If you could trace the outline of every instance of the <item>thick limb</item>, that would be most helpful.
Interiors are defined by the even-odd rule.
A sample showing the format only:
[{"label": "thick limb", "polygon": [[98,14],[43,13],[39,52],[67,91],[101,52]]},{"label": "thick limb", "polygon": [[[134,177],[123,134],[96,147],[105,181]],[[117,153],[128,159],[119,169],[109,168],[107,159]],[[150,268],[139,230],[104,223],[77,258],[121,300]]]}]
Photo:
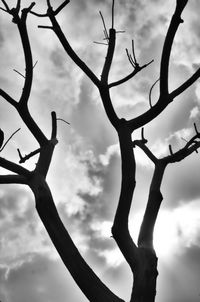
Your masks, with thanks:
[{"label": "thick limb", "polygon": [[44,178],[37,174],[36,173],[29,183],[30,188],[31,188],[34,194],[36,202],[36,208],[39,215],[52,241],[62,260],[74,279],[77,284],[88,299],[89,301],[94,302],[123,302],[123,300],[119,298],[108,289],[88,265],[82,257],[79,252],[72,240],[69,234],[65,228],[60,218],[54,203],[53,198],[50,191],[48,186]]}]

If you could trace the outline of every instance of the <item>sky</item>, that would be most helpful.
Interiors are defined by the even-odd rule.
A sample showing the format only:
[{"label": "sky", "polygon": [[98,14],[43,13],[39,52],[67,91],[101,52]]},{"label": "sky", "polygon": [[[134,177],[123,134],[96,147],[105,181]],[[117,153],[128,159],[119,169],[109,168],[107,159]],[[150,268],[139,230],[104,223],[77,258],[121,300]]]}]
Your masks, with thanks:
[{"label": "sky", "polygon": [[[48,181],[61,218],[83,256],[102,279],[114,292],[126,301],[129,301],[132,284],[131,272],[111,236],[111,228],[120,190],[120,160],[117,136],[107,119],[97,90],[89,80],[66,55],[55,35],[51,30],[39,29],[37,25],[49,25],[48,20],[39,19],[31,15],[27,18],[34,63],[34,82],[29,104],[31,114],[47,136],[51,133],[51,111],[56,110],[58,118],[69,121],[70,126],[58,120],[58,140],[48,177]],[[40,302],[87,301],[62,263],[36,213],[33,196],[29,189],[21,185],[0,185],[0,302]],[[194,153],[182,162],[168,167],[165,173],[161,189],[164,199],[156,225],[154,242],[159,261],[159,271],[156,302],[200,302],[200,192],[199,174],[200,162],[199,154]],[[115,13],[115,25],[117,30],[126,32],[117,34],[117,46],[110,77],[110,81],[121,78],[132,70],[124,49],[131,49],[131,39],[134,38],[136,55],[139,63],[144,64],[154,59],[153,63],[124,85],[113,88],[111,92],[114,106],[119,117],[132,118],[143,112],[149,108],[148,94],[151,86],[159,78],[159,65],[164,38],[175,4],[175,0],[139,0],[116,0]],[[103,28],[99,12],[101,10],[108,28],[111,24],[111,0],[85,1],[72,0],[57,18],[73,48],[95,73],[99,78],[106,53],[106,46],[94,43],[103,41]],[[178,98],[155,120],[145,126],[145,136],[148,140],[148,146],[158,157],[167,156],[169,143],[174,151],[179,149],[194,133],[193,122],[200,128],[200,82],[198,81]],[[197,69],[200,63],[200,43],[199,16],[200,4],[198,0],[190,0],[183,14],[184,23],[180,27],[174,43],[170,63],[169,85],[171,90],[177,87]],[[23,52],[17,30],[9,15],[0,10],[0,87],[9,93],[14,98],[19,99],[24,79],[14,69],[23,74],[24,70]],[[0,126],[7,139],[16,129],[21,128],[2,152],[1,156],[18,163],[17,147],[24,155],[35,150],[38,146],[12,107],[1,98],[0,105]],[[136,148],[137,172],[137,185],[133,200],[130,218],[130,232],[136,240],[147,197],[154,166],[141,151]],[[47,1],[37,1],[34,10],[38,12],[45,12]],[[33,170],[37,158],[33,158],[23,165]],[[157,102],[158,86],[155,86],[152,95],[152,103]],[[56,8],[61,2],[56,0],[51,2]],[[31,2],[21,0],[25,7]],[[138,131],[133,138],[141,137]],[[7,173],[1,168],[1,174]]]}]

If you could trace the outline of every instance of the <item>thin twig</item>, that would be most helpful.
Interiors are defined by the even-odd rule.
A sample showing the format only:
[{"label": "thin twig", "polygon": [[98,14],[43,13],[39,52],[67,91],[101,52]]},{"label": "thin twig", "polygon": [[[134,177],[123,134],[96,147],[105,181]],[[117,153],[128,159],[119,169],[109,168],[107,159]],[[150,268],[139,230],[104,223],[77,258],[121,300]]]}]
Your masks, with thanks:
[{"label": "thin twig", "polygon": [[124,30],[120,30],[115,32],[117,33],[115,34],[120,33],[125,33],[125,31]]},{"label": "thin twig", "polygon": [[194,125],[194,126],[196,134],[199,135],[199,133],[195,122]]},{"label": "thin twig", "polygon": [[20,130],[22,129],[20,128],[17,129],[17,130],[12,133],[12,134],[7,140],[2,147],[1,146],[0,152],[3,151],[3,150],[8,143],[16,133]]},{"label": "thin twig", "polygon": [[169,147],[170,155],[174,155],[173,154],[172,146],[170,144]]},{"label": "thin twig", "polygon": [[151,87],[150,89],[149,96],[149,103],[150,107],[152,107],[152,103],[151,98],[152,91],[154,87],[158,82],[159,80],[160,82],[160,78],[158,79],[157,79]]},{"label": "thin twig", "polygon": [[33,66],[33,70],[34,69],[38,62],[38,59]]},{"label": "thin twig", "polygon": [[137,65],[137,62],[135,52],[134,41],[132,38],[132,51],[135,65],[136,63]]},{"label": "thin twig", "polygon": [[185,139],[186,138],[181,137],[181,139],[187,143],[189,142]]},{"label": "thin twig", "polygon": [[104,45],[108,46],[108,43],[99,42],[95,41],[92,42],[96,44]]},{"label": "thin twig", "polygon": [[46,29],[50,29],[53,30],[53,27],[52,26],[48,26],[38,25],[38,28]]},{"label": "thin twig", "polygon": [[108,32],[106,26],[104,18],[100,10],[99,13],[101,17],[104,29],[104,34],[107,41],[109,38]]},{"label": "thin twig", "polygon": [[61,118],[56,118],[56,120],[58,120],[62,121],[67,124],[70,125],[70,123]]},{"label": "thin twig", "polygon": [[12,70],[15,72],[24,78],[26,77],[21,73],[15,69]]}]

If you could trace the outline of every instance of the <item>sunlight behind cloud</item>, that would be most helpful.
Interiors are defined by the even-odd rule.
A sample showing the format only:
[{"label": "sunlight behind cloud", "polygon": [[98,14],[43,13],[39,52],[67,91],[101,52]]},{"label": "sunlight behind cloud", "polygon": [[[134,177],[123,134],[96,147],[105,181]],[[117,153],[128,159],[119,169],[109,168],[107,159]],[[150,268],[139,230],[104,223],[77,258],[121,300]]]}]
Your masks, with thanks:
[{"label": "sunlight behind cloud", "polygon": [[[182,204],[178,207],[173,210],[163,210],[159,213],[154,232],[154,246],[157,254],[162,260],[171,258],[178,254],[182,254],[186,248],[192,247],[194,245],[200,246],[200,238],[199,234],[200,228],[200,213],[198,209],[199,205],[199,200],[190,202],[186,204]],[[132,234],[135,241],[137,238],[143,214],[139,211],[133,218],[130,227],[131,234]]]}]

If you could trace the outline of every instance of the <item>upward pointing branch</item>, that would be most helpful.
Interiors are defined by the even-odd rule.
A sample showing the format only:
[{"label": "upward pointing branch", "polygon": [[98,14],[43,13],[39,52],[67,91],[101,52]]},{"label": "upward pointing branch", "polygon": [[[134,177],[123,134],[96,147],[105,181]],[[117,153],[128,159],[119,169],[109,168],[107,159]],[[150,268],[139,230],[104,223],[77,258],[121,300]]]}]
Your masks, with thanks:
[{"label": "upward pointing branch", "polygon": [[51,6],[49,6],[48,9],[48,15],[52,24],[52,28],[57,36],[61,44],[69,56],[75,63],[90,79],[98,88],[99,86],[100,81],[87,65],[83,62],[74,50],[69,43],[66,37],[61,29],[59,24],[56,19],[55,14]]},{"label": "upward pointing branch", "polygon": [[161,96],[165,95],[164,96],[168,95],[168,79],[169,63],[172,46],[174,39],[175,35],[180,24],[184,22],[181,18],[181,14],[186,5],[188,1],[189,0],[177,0],[177,2],[175,12],[173,16],[172,17],[168,31],[165,40],[161,59],[160,76],[160,94]]},{"label": "upward pointing branch", "polygon": [[101,78],[101,82],[106,85],[107,85],[108,81],[108,78],[112,62],[114,54],[115,48],[116,36],[116,32],[114,28],[111,28],[109,31],[109,41],[107,53],[104,66],[102,72]]},{"label": "upward pointing branch", "polygon": [[112,23],[111,28],[114,29],[114,12],[115,0],[113,0],[112,5]]}]

